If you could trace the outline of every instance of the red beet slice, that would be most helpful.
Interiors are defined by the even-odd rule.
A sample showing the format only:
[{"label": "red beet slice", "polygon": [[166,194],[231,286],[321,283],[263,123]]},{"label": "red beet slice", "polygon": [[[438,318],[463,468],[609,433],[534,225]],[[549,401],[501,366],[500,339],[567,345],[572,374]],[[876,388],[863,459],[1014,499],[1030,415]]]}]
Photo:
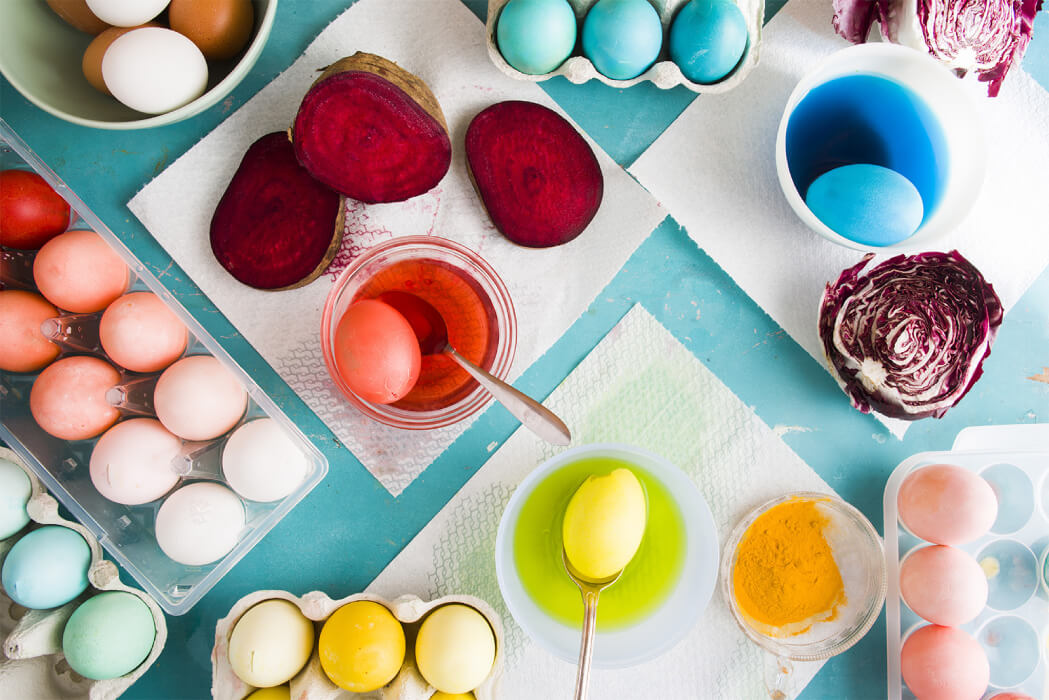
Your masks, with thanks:
[{"label": "red beet slice", "polygon": [[299,165],[286,131],[264,135],[249,147],[216,209],[211,222],[210,235],[212,249],[219,263],[238,281],[255,288],[269,290],[287,289],[305,285],[323,273],[339,249],[343,226],[342,196],[315,180]]},{"label": "red beet slice", "polygon": [[297,113],[293,129],[295,151],[299,161],[315,178],[347,196],[365,203],[399,202],[429,191],[444,177],[451,163],[451,145],[444,116],[435,97],[424,82],[386,59],[371,54],[357,53],[328,67],[306,94]]},{"label": "red beet slice", "polygon": [[466,155],[470,172],[481,199],[497,229],[513,242],[530,247],[548,247],[563,244],[577,237],[596,215],[603,196],[603,177],[597,160],[589,145],[570,123],[555,112],[538,104],[520,101],[506,101],[488,107],[473,119],[466,133]]}]

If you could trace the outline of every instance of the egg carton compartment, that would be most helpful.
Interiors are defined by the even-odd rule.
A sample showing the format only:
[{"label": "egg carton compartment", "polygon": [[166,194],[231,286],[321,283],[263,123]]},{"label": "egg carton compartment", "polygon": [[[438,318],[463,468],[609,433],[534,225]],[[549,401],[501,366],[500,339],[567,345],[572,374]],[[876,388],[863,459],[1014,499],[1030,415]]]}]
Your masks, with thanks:
[{"label": "egg carton compartment", "polygon": [[[70,700],[80,698],[95,700],[110,700],[118,697],[147,671],[162,651],[167,637],[166,621],[160,606],[149,595],[121,583],[116,565],[105,559],[98,541],[88,529],[59,515],[57,501],[45,491],[41,483],[18,455],[6,448],[0,447],[0,457],[19,466],[29,478],[33,490],[26,508],[31,522],[18,533],[0,542],[0,566],[15,543],[39,526],[57,525],[71,529],[83,536],[91,552],[91,562],[88,574],[89,588],[72,602],[51,610],[30,610],[14,603],[0,587],[0,684],[4,697],[26,700]],[[97,681],[83,677],[71,669],[63,654],[62,635],[66,623],[79,604],[101,591],[123,591],[134,595],[144,601],[151,612],[156,629],[153,647],[149,655],[134,671],[117,678]]]},{"label": "egg carton compartment", "polygon": [[[186,441],[171,467],[180,477],[174,488],[158,500],[141,505],[124,505],[105,499],[92,484],[89,471],[89,458],[98,439],[63,441],[47,433],[35,422],[29,407],[30,390],[39,373],[0,372],[0,439],[15,451],[55,497],[170,615],[185,614],[247,552],[325,477],[328,467],[326,459],[229,355],[45,163],[40,160],[5,122],[0,118],[0,169],[20,168],[37,172],[69,203],[74,213],[71,228],[93,229],[121,256],[131,272],[128,292],[149,291],[159,297],[187,328],[190,336],[183,356],[212,355],[235,376],[248,395],[246,411],[235,426],[218,438],[197,443]],[[227,439],[243,425],[257,418],[270,418],[306,458],[305,476],[296,489],[282,499],[263,503],[240,498],[246,521],[232,550],[216,561],[202,566],[183,565],[167,557],[157,543],[154,526],[156,514],[163,500],[191,482],[206,481],[225,484],[220,458]],[[100,314],[60,314],[49,337],[62,349],[58,359],[82,354],[110,360],[97,341]],[[118,363],[112,363],[121,373],[120,383],[106,395],[122,414],[120,420],[153,415],[152,390],[160,371],[144,375],[120,370]],[[32,254],[0,248],[3,257],[0,276],[8,287],[34,290],[31,271]]]},{"label": "egg carton compartment", "polygon": [[419,625],[430,612],[447,604],[460,603],[475,609],[487,619],[495,637],[496,653],[492,669],[482,684],[473,690],[476,700],[494,700],[498,698],[504,663],[504,636],[501,618],[489,604],[475,596],[451,595],[425,601],[414,595],[403,595],[391,601],[368,593],[362,593],[335,600],[322,592],[314,591],[299,597],[285,591],[270,590],[253,592],[235,603],[228,615],[218,621],[212,656],[212,695],[215,700],[242,700],[255,690],[234,673],[228,659],[229,643],[234,627],[242,615],[257,604],[272,599],[286,600],[297,606],[306,618],[314,622],[315,634],[319,635],[323,622],[342,606],[355,601],[371,601],[384,606],[404,625],[406,642],[405,660],[398,675],[383,688],[367,693],[357,693],[342,689],[331,682],[321,667],[316,636],[313,650],[307,664],[290,682],[291,697],[297,700],[353,700],[357,699],[398,700],[428,700],[436,691],[419,673],[414,662],[414,644]]},{"label": "egg carton compartment", "polygon": [[971,427],[960,432],[951,451],[918,453],[899,464],[890,477],[884,493],[885,551],[888,580],[886,611],[889,700],[914,700],[914,696],[903,682],[900,669],[900,652],[906,636],[928,623],[911,610],[901,598],[899,583],[900,562],[911,552],[931,544],[907,531],[897,513],[897,493],[906,476],[920,467],[940,463],[962,467],[985,478],[998,498],[998,515],[989,532],[974,541],[957,547],[975,558],[988,577],[988,602],[980,615],[960,627],[978,641],[986,653],[990,666],[990,683],[984,699],[1008,690],[1038,698],[1049,697],[1049,587],[1044,581],[1045,558],[1049,552],[1049,508],[1044,498],[1049,487],[1049,425]]},{"label": "egg carton compartment", "polygon": [[577,24],[577,40],[571,55],[556,69],[546,74],[532,75],[516,70],[504,59],[498,48],[496,36],[498,18],[503,8],[511,0],[489,0],[486,25],[488,56],[500,71],[515,79],[535,82],[547,80],[556,76],[563,76],[573,83],[580,84],[595,79],[613,87],[626,88],[648,80],[663,90],[682,85],[693,92],[714,94],[726,92],[738,86],[758,63],[761,37],[765,8],[765,0],[735,0],[746,21],[748,42],[740,61],[729,75],[714,83],[704,84],[692,82],[685,77],[677,64],[670,60],[668,44],[670,27],[678,12],[689,0],[648,0],[659,15],[663,30],[663,41],[656,62],[636,78],[619,80],[602,75],[582,52],[581,42],[583,22],[588,11],[599,0],[568,0],[576,16]]}]

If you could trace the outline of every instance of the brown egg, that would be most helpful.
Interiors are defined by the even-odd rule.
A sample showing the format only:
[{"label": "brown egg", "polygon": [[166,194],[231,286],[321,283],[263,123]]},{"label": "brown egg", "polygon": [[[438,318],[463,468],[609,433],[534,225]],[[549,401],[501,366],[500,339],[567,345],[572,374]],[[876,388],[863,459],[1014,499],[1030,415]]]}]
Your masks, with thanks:
[{"label": "brown egg", "polygon": [[251,0],[171,0],[168,10],[170,28],[189,38],[209,60],[220,60],[232,58],[244,48],[251,36],[254,22],[254,9]]},{"label": "brown egg", "polygon": [[89,8],[85,0],[46,0],[48,6],[66,23],[81,31],[94,35],[98,34],[111,26],[97,17]]},{"label": "brown egg", "polygon": [[135,27],[111,27],[100,33],[89,45],[85,51],[82,62],[82,69],[85,77],[94,88],[107,95],[111,94],[103,79],[101,66],[104,55],[109,46],[120,36],[135,29],[143,27],[159,27],[163,25],[153,22]]}]

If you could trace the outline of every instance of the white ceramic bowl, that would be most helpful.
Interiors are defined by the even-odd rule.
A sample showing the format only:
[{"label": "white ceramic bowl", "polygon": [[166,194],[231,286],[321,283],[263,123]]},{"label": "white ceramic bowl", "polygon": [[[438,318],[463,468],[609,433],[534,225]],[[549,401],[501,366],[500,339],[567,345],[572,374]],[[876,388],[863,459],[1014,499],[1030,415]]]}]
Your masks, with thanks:
[{"label": "white ceramic bowl", "polygon": [[574,664],[578,658],[582,629],[564,624],[541,609],[525,590],[517,572],[513,554],[513,535],[522,506],[537,485],[553,472],[569,464],[586,458],[607,457],[637,465],[659,481],[673,497],[684,519],[686,535],[686,553],[682,571],[672,592],[658,608],[637,623],[607,631],[599,631],[595,639],[593,665],[599,668],[620,668],[635,665],[656,657],[671,648],[689,633],[712,596],[716,583],[719,557],[717,533],[709,507],[692,480],[676,466],[659,456],[635,447],[616,444],[593,444],[570,449],[540,465],[525,478],[513,494],[501,518],[496,541],[496,571],[501,592],[511,614],[524,631],[543,648],[559,658]]}]

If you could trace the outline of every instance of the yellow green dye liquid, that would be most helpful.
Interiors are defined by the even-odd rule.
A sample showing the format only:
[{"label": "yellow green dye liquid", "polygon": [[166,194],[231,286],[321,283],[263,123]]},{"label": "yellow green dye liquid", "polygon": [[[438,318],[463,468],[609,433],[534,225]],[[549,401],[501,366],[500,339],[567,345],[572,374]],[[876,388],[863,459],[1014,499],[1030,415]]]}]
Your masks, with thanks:
[{"label": "yellow green dye liquid", "polygon": [[513,535],[515,563],[524,588],[536,604],[553,618],[572,626],[580,626],[584,617],[580,591],[567,575],[562,562],[562,527],[564,512],[572,495],[590,475],[605,475],[620,467],[629,468],[638,478],[646,493],[648,514],[645,533],[640,547],[618,581],[601,593],[597,629],[614,629],[630,625],[657,609],[672,593],[683,569],[686,550],[685,523],[679,508],[666,487],[653,476],[636,465],[612,458],[596,457],[573,462],[553,472],[540,482],[524,503]]}]

